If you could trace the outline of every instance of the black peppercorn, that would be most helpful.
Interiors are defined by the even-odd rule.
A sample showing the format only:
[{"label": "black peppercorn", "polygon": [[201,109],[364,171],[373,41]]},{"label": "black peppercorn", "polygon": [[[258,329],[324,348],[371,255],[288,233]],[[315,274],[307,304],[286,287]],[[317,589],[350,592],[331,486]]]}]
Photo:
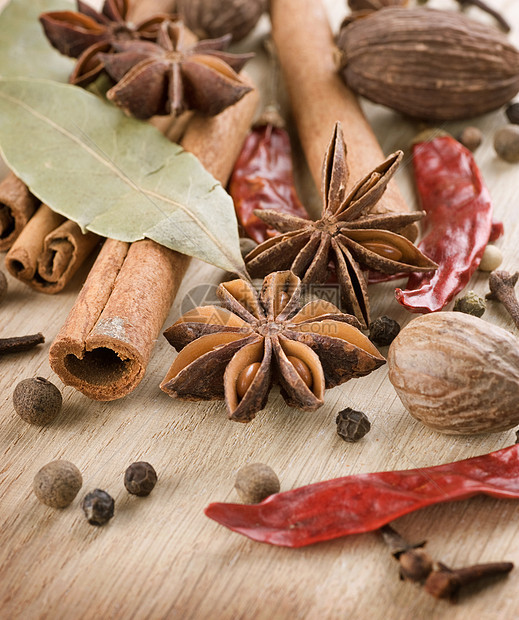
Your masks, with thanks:
[{"label": "black peppercorn", "polygon": [[150,494],[154,487],[157,481],[157,475],[155,470],[152,465],[146,462],[134,462],[126,470],[124,478],[124,484],[129,493],[139,496],[146,496]]},{"label": "black peppercorn", "polygon": [[106,492],[100,489],[95,489],[84,497],[81,506],[89,523],[93,525],[102,525],[108,522],[113,516],[115,503],[112,497]]},{"label": "black peppercorn", "polygon": [[36,377],[22,380],[17,384],[13,393],[13,402],[14,408],[18,415],[26,422],[37,425],[44,425],[50,423],[60,412],[62,405],[62,397],[58,388],[43,377]]},{"label": "black peppercorn", "polygon": [[372,342],[379,346],[388,346],[397,336],[400,330],[400,326],[398,322],[386,316],[382,316],[373,321],[370,325],[370,330],[369,337]]},{"label": "black peppercorn", "polygon": [[510,123],[515,124],[519,124],[519,102],[518,102],[509,105],[506,109],[506,115]]},{"label": "black peppercorn", "polygon": [[518,444],[519,442],[519,430],[517,430],[516,433],[516,439],[515,443]]},{"label": "black peppercorn", "polygon": [[344,440],[350,442],[355,442],[359,440],[363,437],[370,431],[371,425],[369,420],[363,412],[354,410],[349,407],[339,412],[339,413],[336,419],[337,429],[338,435]]}]

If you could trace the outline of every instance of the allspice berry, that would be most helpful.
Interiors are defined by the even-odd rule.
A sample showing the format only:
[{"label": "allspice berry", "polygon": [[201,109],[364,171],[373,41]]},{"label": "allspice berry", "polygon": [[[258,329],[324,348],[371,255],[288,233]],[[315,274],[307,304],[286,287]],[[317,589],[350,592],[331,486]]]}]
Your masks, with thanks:
[{"label": "allspice berry", "polygon": [[114,511],[115,503],[113,499],[106,491],[99,489],[95,489],[84,497],[81,506],[89,523],[93,525],[103,525],[109,521],[114,515]]},{"label": "allspice berry", "polygon": [[242,502],[249,504],[255,504],[280,491],[280,483],[278,477],[271,467],[262,463],[252,463],[242,467],[237,474],[235,484],[235,488]]},{"label": "allspice berry", "polygon": [[519,162],[519,126],[517,125],[510,124],[500,128],[494,135],[494,148],[498,156],[505,161],[509,163],[515,163]]},{"label": "allspice berry", "polygon": [[0,302],[6,294],[8,289],[8,285],[7,280],[5,275],[1,270],[0,273]]},{"label": "allspice berry", "polygon": [[58,388],[48,380],[42,377],[35,377],[22,380],[17,384],[13,393],[13,402],[14,408],[18,415],[25,421],[31,424],[42,426],[47,424],[54,420],[61,410],[62,406],[62,396]]},{"label": "allspice berry", "polygon": [[33,485],[33,491],[40,502],[48,506],[55,508],[63,508],[67,506],[74,500],[82,485],[82,477],[78,468],[71,462],[64,460],[56,460],[47,464],[38,471],[34,478]]},{"label": "allspice berry", "polygon": [[155,470],[152,465],[146,462],[134,462],[126,470],[124,478],[124,484],[129,493],[139,496],[146,496],[150,494],[154,487],[157,481],[157,475]]},{"label": "allspice berry", "polygon": [[483,138],[481,130],[478,127],[469,126],[464,128],[458,137],[458,141],[469,150],[472,152],[476,150],[480,145]]}]

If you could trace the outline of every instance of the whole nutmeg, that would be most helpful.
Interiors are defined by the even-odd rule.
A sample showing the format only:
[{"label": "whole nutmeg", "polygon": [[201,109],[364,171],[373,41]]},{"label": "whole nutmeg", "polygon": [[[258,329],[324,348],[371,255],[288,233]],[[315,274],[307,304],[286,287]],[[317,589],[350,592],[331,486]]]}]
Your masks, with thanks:
[{"label": "whole nutmeg", "polygon": [[13,404],[16,412],[23,420],[29,423],[42,426],[47,424],[54,420],[61,410],[62,406],[62,396],[58,388],[48,380],[42,377],[35,377],[22,380],[17,384],[13,393]]},{"label": "whole nutmeg", "polygon": [[454,11],[420,8],[401,9],[400,7],[380,9],[358,19],[346,20],[336,42],[343,55],[340,73],[350,88],[373,102],[382,104],[409,116],[429,120],[451,120],[469,118],[497,109],[511,100],[519,90],[519,52],[500,31]]},{"label": "whole nutmeg", "polygon": [[146,462],[134,462],[126,470],[124,478],[124,483],[125,487],[129,493],[139,496],[145,496],[149,495],[155,486],[157,479],[157,475],[155,470],[152,465]]},{"label": "whole nutmeg", "polygon": [[503,160],[509,163],[515,163],[519,162],[519,126],[517,125],[509,124],[497,130],[494,136],[494,148],[498,156]]},{"label": "whole nutmeg", "polygon": [[262,14],[267,10],[267,0],[177,0],[176,9],[181,18],[190,30],[194,32],[200,39],[218,38],[231,33],[233,42],[241,40],[253,30]]},{"label": "whole nutmeg", "polygon": [[433,429],[449,434],[473,434],[505,431],[519,424],[519,342],[512,334],[501,328],[474,316],[457,312],[439,312],[425,315],[412,320],[400,333],[390,346],[387,360],[390,380],[403,404],[411,415]]},{"label": "whole nutmeg", "polygon": [[33,491],[40,502],[48,506],[56,508],[63,508],[67,506],[74,500],[82,485],[82,477],[78,468],[71,462],[64,460],[57,460],[49,463],[42,467],[37,473],[34,478],[33,485]]},{"label": "whole nutmeg", "polygon": [[278,477],[271,467],[262,463],[252,463],[241,467],[237,474],[235,482],[235,488],[241,500],[245,503],[254,504],[262,501],[271,495],[279,492],[280,488],[280,483]]}]

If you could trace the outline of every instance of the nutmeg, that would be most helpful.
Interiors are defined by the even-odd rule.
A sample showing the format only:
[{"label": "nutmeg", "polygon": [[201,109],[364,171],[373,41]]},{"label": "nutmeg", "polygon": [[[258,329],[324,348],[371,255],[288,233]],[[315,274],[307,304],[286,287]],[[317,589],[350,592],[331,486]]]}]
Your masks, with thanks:
[{"label": "nutmeg", "polygon": [[267,10],[267,0],[177,0],[176,10],[189,29],[197,35],[200,39],[217,38],[231,33],[233,42],[239,41],[252,31],[262,14]]},{"label": "nutmeg", "polygon": [[337,41],[343,55],[341,74],[350,88],[374,102],[382,104],[409,116],[430,120],[449,120],[470,118],[498,108],[510,101],[519,90],[519,52],[499,30],[469,18],[461,13],[424,8],[406,9],[389,7],[381,9],[358,19],[346,20]]},{"label": "nutmeg", "polygon": [[403,404],[411,415],[433,429],[449,434],[473,434],[504,431],[519,425],[519,341],[512,334],[501,328],[477,317],[457,312],[440,312],[424,315],[411,321],[399,334],[390,346],[388,354],[389,378]]}]

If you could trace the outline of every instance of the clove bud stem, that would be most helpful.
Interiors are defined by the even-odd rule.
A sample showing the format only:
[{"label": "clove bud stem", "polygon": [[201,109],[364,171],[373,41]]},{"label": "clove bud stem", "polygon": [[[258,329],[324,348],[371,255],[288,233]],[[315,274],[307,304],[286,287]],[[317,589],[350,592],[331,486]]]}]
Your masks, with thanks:
[{"label": "clove bud stem", "polygon": [[40,333],[37,334],[6,338],[0,338],[0,355],[28,350],[36,346],[45,342],[44,336]]},{"label": "clove bud stem", "polygon": [[519,277],[519,271],[512,275],[505,271],[498,270],[491,273],[489,277],[489,283],[490,293],[486,294],[486,299],[496,299],[500,301],[509,313],[515,325],[519,328],[519,303],[514,289]]},{"label": "clove bud stem", "polygon": [[380,531],[393,556],[399,561],[400,567],[399,573],[402,580],[408,580],[416,582],[423,582],[432,571],[433,565],[431,558],[422,548],[426,543],[426,541],[422,541],[418,543],[409,543],[397,532],[389,525],[384,525]]},{"label": "clove bud stem", "polygon": [[462,7],[468,6],[472,5],[480,9],[493,17],[498,23],[501,29],[506,33],[510,32],[511,28],[509,24],[506,20],[501,14],[486,3],[482,0],[457,0]]},{"label": "clove bud stem", "polygon": [[489,577],[507,574],[513,569],[514,565],[510,562],[498,562],[496,563],[479,564],[455,570],[449,568],[443,564],[438,563],[438,569],[431,572],[428,577],[425,583],[424,588],[428,593],[437,598],[455,600],[461,588],[466,585],[478,582],[481,580]]}]

